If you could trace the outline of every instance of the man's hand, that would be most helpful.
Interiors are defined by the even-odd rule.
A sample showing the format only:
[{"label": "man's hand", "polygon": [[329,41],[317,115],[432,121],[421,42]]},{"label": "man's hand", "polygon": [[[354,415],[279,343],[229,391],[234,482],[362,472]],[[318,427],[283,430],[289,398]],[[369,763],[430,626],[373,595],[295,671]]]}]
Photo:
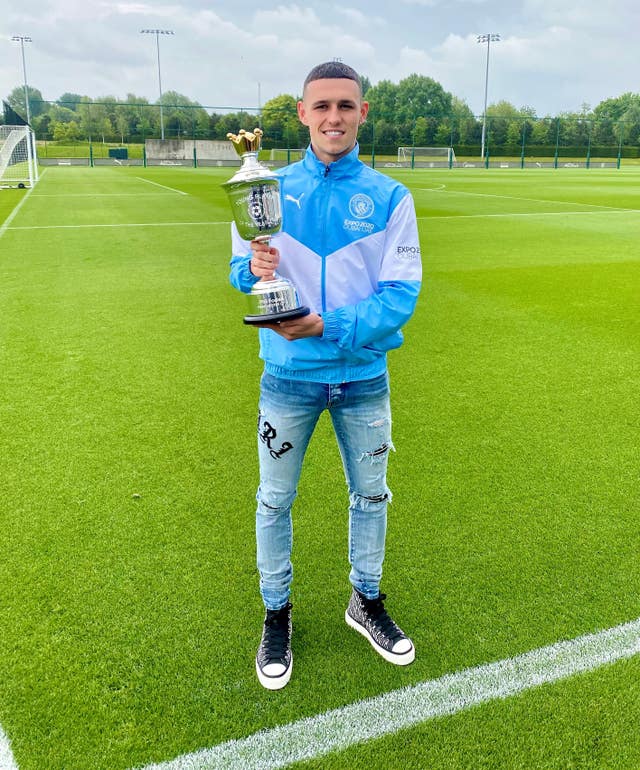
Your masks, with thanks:
[{"label": "man's hand", "polygon": [[324,328],[322,317],[314,312],[300,318],[288,320],[273,324],[258,324],[263,328],[271,329],[286,339],[291,341],[308,337],[318,336],[322,336]]},{"label": "man's hand", "polygon": [[275,247],[270,247],[268,242],[257,239],[251,242],[252,256],[250,262],[250,271],[261,279],[268,280],[274,280],[274,275],[280,260],[280,256],[278,251]]}]

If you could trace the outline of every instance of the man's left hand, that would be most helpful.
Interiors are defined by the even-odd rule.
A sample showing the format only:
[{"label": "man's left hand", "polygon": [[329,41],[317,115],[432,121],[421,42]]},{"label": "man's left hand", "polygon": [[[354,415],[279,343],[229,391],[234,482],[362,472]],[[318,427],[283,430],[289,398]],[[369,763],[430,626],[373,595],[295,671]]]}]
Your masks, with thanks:
[{"label": "man's left hand", "polygon": [[283,321],[275,324],[260,324],[261,327],[271,329],[286,339],[291,341],[308,337],[318,336],[322,336],[324,328],[324,324],[321,316],[315,313],[312,313],[296,319]]}]

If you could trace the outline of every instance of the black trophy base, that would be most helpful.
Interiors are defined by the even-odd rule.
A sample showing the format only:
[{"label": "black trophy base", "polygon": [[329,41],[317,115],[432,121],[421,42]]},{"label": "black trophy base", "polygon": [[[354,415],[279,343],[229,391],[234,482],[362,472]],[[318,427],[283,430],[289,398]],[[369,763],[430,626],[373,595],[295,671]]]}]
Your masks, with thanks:
[{"label": "black trophy base", "polygon": [[302,306],[291,310],[263,315],[248,315],[243,318],[244,324],[251,325],[276,324],[288,320],[292,320],[306,316],[310,313],[310,307]]}]

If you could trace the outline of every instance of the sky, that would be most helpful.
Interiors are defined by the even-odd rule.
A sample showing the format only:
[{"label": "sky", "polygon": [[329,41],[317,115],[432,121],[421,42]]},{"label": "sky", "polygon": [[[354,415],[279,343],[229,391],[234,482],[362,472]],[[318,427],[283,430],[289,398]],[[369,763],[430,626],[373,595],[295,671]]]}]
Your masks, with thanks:
[{"label": "sky", "polygon": [[[489,54],[488,104],[506,100],[519,108],[527,106],[540,116],[579,111],[629,91],[640,93],[640,4],[639,0],[356,0],[310,4],[307,0],[243,3],[239,0],[153,0],[0,0],[4,9],[0,15],[0,98],[24,83],[21,45],[12,36],[29,36],[33,42],[24,43],[27,83],[40,90],[45,100],[55,100],[68,91],[98,100],[106,95],[124,99],[129,92],[155,102],[159,94],[156,38],[159,42],[162,92],[176,91],[216,111],[256,108],[280,94],[300,95],[303,78],[316,63],[340,58],[375,84],[385,79],[395,83],[413,73],[430,76],[481,116],[484,106],[487,45],[476,41],[479,34],[500,34],[500,41],[491,44]],[[173,35],[140,34],[143,29],[172,30]]]}]

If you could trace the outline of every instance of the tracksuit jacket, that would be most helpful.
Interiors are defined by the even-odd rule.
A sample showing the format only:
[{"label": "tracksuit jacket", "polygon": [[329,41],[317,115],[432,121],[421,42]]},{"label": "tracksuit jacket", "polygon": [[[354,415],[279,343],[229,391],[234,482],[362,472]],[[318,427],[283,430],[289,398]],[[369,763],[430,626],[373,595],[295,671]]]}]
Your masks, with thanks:
[{"label": "tracksuit jacket", "polygon": [[[401,346],[403,339],[401,328],[413,314],[420,287],[421,271],[420,249],[413,201],[408,189],[398,182],[368,167],[358,159],[358,144],[351,153],[326,166],[308,147],[303,160],[279,170],[283,217],[282,229],[270,241],[281,253],[278,275],[288,279],[296,286],[301,303],[322,316],[325,328],[322,336],[289,341],[271,330],[260,328],[260,354],[267,372],[278,377],[334,384],[376,377],[386,371],[386,352]],[[232,252],[230,281],[239,291],[248,292],[258,279],[250,271],[251,248],[232,223]]]}]

